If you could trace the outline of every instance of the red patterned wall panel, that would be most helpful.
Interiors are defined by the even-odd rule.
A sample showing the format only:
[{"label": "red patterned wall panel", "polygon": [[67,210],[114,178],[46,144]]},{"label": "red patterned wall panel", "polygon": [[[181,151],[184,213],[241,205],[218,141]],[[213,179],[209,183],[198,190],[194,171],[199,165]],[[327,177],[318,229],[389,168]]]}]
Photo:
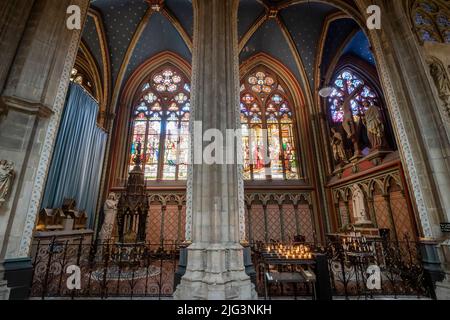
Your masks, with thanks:
[{"label": "red patterned wall panel", "polygon": [[309,205],[305,204],[299,206],[299,221],[301,234],[306,237],[306,241],[309,242],[314,242],[314,233],[313,224],[311,218],[311,211],[309,207]]},{"label": "red patterned wall panel", "polygon": [[253,205],[251,209],[252,219],[252,239],[250,239],[250,242],[254,242],[259,241],[265,242],[265,227],[264,214],[264,210],[262,205]]},{"label": "red patterned wall panel", "polygon": [[282,240],[281,236],[280,219],[280,214],[278,205],[274,204],[271,204],[267,206],[267,222],[268,234],[269,240],[281,241]]},{"label": "red patterned wall panel", "polygon": [[147,220],[147,234],[146,241],[152,244],[159,244],[160,242],[161,224],[161,206],[159,205],[151,205],[150,207],[149,214]]},{"label": "red patterned wall panel", "polygon": [[393,229],[390,220],[389,213],[386,202],[383,196],[381,195],[375,195],[374,198],[374,206],[378,227],[378,228],[383,229],[390,229],[391,233],[391,238],[394,239]]},{"label": "red patterned wall panel", "polygon": [[297,235],[296,227],[295,214],[295,210],[293,205],[292,205],[287,204],[283,205],[283,212],[284,232],[285,240],[288,241],[292,241],[294,240],[294,236]]}]

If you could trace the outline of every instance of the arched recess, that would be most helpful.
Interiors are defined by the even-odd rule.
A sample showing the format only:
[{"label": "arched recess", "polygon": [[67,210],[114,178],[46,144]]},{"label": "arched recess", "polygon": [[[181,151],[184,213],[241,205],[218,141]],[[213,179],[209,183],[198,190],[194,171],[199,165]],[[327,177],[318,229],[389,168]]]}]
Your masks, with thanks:
[{"label": "arched recess", "polygon": [[191,79],[191,68],[190,64],[176,53],[166,51],[158,54],[152,57],[145,62],[131,75],[124,88],[121,95],[117,115],[112,141],[112,146],[109,166],[111,169],[109,177],[109,188],[119,186],[123,183],[127,177],[128,172],[127,165],[127,161],[129,156],[131,129],[131,117],[134,105],[134,99],[140,84],[153,72],[163,66],[170,65],[181,71],[187,79]]},{"label": "arched recess", "polygon": [[[313,191],[314,224],[316,228],[316,234],[324,236],[326,217],[321,209],[319,209],[319,194],[317,176],[317,170],[320,170],[316,165],[313,149],[313,135],[308,108],[305,102],[305,96],[296,78],[289,69],[276,59],[264,53],[258,53],[242,63],[240,67],[240,75],[241,81],[248,74],[259,67],[269,70],[280,79],[281,79],[289,92],[294,108],[295,121],[299,146],[298,147],[300,155],[303,174],[301,181],[294,184],[290,184],[286,181],[282,181],[282,184],[274,184],[272,188],[304,189]],[[258,186],[246,184],[246,188],[258,189]]]},{"label": "arched recess", "polygon": [[[374,96],[364,100],[373,102],[381,110],[381,117],[383,121],[387,150],[393,151],[397,151],[397,145],[394,136],[394,131],[392,127],[392,121],[389,114],[384,94],[377,71],[372,65],[361,59],[352,55],[346,55],[340,59],[334,70],[329,70],[324,81],[325,86],[335,87],[335,82],[338,76],[346,72],[350,72],[357,79],[361,80]],[[339,123],[332,120],[330,99],[338,98],[333,95],[321,101],[320,105],[321,111],[325,116],[325,130],[324,141],[327,141],[327,146],[331,146],[331,127],[336,127]],[[364,125],[359,124],[360,128],[359,138],[363,148],[371,148],[368,138],[366,130]],[[331,171],[327,172],[330,176],[334,168],[334,162],[328,149],[325,153],[331,156],[329,158]],[[366,113],[366,108],[361,108],[362,115]],[[363,99],[359,103],[360,108]]]}]

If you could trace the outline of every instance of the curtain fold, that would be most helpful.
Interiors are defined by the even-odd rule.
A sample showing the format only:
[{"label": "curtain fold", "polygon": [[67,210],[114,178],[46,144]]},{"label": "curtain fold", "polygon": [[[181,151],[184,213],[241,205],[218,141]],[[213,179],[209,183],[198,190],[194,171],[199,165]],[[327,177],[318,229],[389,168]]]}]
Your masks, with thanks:
[{"label": "curtain fold", "polygon": [[71,83],[55,146],[42,203],[42,208],[57,208],[61,206],[65,198],[76,199],[78,210],[86,210],[89,218],[89,227],[92,227],[98,199],[103,162],[107,138],[107,134],[101,129],[96,126],[96,121],[99,107],[97,102],[78,85]]}]

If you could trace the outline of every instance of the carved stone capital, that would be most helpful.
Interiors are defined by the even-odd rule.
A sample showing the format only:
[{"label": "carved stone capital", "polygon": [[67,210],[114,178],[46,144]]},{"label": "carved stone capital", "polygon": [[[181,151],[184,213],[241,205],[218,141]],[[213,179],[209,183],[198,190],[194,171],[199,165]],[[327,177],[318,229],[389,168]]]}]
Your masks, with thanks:
[{"label": "carved stone capital", "polygon": [[37,115],[42,118],[48,118],[54,113],[51,107],[45,105],[41,103],[32,102],[18,97],[2,96],[0,100],[0,114],[7,114],[9,110],[14,110],[28,114],[33,114]]}]

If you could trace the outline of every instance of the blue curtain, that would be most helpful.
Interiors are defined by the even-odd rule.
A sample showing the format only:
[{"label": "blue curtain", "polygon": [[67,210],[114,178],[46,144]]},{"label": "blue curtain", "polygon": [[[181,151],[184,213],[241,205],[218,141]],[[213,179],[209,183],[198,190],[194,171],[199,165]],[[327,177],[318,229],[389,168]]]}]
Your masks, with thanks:
[{"label": "blue curtain", "polygon": [[71,198],[76,200],[78,209],[86,211],[89,217],[89,226],[92,227],[98,199],[103,162],[107,138],[107,134],[101,129],[96,126],[96,121],[99,107],[97,102],[86,93],[83,88],[71,82],[58,134],[44,194],[42,208],[57,208],[61,206],[65,198]]}]

